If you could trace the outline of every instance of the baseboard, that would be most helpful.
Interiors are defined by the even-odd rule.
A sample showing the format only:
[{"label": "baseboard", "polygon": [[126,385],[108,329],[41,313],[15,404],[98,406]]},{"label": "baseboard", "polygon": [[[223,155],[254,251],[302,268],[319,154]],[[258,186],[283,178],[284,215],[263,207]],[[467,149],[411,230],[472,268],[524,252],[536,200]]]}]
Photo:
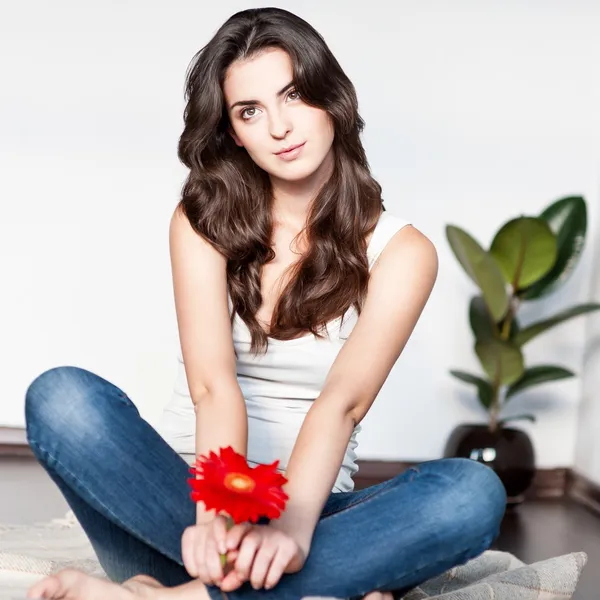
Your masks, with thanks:
[{"label": "baseboard", "polygon": [[25,428],[16,427],[0,426],[0,456],[29,456],[33,457],[33,453],[28,445]]},{"label": "baseboard", "polygon": [[[596,514],[600,516],[600,486],[579,473],[570,468],[554,468],[552,469],[537,469],[531,486],[524,495],[524,500],[538,500],[568,497],[585,506]],[[360,489],[389,479],[418,463],[418,461],[411,462],[401,461],[380,461],[358,460],[359,471],[354,477],[355,489]]]},{"label": "baseboard", "polygon": [[0,426],[0,447],[7,445],[26,445],[27,443],[26,432],[24,428],[20,427]]},{"label": "baseboard", "polygon": [[566,486],[566,491],[567,495],[588,508],[596,514],[600,515],[600,486],[579,473],[569,470]]},{"label": "baseboard", "polygon": [[[356,486],[365,487],[389,479],[410,467],[416,465],[419,461],[380,461],[358,460],[359,471],[354,477]],[[558,468],[554,469],[537,469],[532,485],[524,496],[528,498],[549,498],[560,497],[565,494],[567,477],[570,468]]]},{"label": "baseboard", "polygon": [[[600,515],[600,486],[570,468],[556,468],[552,469],[537,469],[532,485],[524,495],[525,499],[542,499],[559,498],[567,496]],[[393,461],[357,460],[359,470],[354,477],[355,489],[361,489],[388,480],[412,466],[419,464],[419,461]],[[0,427],[0,457],[17,456],[35,458],[27,442],[26,433],[23,428],[11,427]]]},{"label": "baseboard", "polygon": [[[532,485],[526,493],[524,497],[540,499],[560,497],[565,494],[567,481],[570,468],[557,468],[553,469],[537,469]],[[410,467],[418,464],[418,462],[396,461],[380,461],[358,460],[359,471],[354,477],[356,486],[365,487],[389,479]]]}]

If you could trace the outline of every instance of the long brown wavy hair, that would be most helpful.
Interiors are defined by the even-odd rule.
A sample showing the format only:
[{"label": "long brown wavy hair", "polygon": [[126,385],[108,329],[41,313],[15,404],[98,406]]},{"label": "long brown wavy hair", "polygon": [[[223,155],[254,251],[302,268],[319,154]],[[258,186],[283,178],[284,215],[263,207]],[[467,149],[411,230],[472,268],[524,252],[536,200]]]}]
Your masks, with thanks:
[{"label": "long brown wavy hair", "polygon": [[[192,60],[186,76],[184,121],[185,126],[178,145],[178,157],[190,170],[182,191],[181,207],[195,231],[226,257],[228,289],[232,304],[231,323],[237,313],[251,332],[251,352],[267,351],[269,336],[279,340],[289,340],[310,332],[319,337],[326,323],[342,315],[353,305],[360,314],[366,295],[369,276],[366,238],[373,230],[382,211],[381,187],[372,176],[360,138],[364,123],[359,114],[355,89],[319,33],[303,19],[286,10],[271,7],[244,10],[231,16]],[[273,197],[269,175],[254,163],[243,147],[237,146],[228,131],[230,125],[223,94],[223,84],[228,67],[237,59],[248,59],[270,48],[284,49],[292,60],[294,85],[303,102],[327,111],[334,125],[333,155],[334,163],[333,173],[310,205],[304,231],[309,248],[289,269],[289,278],[275,307],[270,332],[266,334],[255,317],[262,303],[261,266],[275,258],[272,242],[273,225],[272,216]]]}]

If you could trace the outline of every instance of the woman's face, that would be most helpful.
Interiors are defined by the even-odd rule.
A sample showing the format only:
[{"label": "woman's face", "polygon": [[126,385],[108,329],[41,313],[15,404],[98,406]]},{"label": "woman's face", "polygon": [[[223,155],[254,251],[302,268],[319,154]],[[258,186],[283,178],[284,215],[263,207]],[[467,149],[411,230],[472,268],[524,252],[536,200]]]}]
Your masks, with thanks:
[{"label": "woman's face", "polygon": [[[238,146],[243,146],[256,164],[273,177],[288,181],[299,181],[330,168],[332,163],[332,146],[334,131],[330,116],[322,109],[310,106],[304,103],[292,85],[293,73],[291,60],[286,52],[278,48],[272,48],[249,60],[234,62],[227,71],[223,88],[224,95],[231,126],[230,133]],[[277,155],[282,149],[303,144],[300,149],[285,155]]]}]

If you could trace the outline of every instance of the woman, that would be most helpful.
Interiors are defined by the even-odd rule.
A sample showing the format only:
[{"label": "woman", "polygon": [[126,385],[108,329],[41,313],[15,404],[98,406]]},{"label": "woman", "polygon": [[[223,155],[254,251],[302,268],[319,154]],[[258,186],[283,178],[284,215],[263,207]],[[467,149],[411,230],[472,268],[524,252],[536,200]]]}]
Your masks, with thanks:
[{"label": "woman", "polygon": [[[96,374],[72,366],[45,371],[29,386],[26,402],[28,438],[33,451],[63,493],[89,537],[111,582],[66,569],[33,585],[28,595],[50,598],[222,598],[222,590],[232,599],[295,599],[312,595],[373,599],[398,597],[419,583],[484,552],[497,536],[505,505],[504,487],[490,468],[465,458],[426,461],[383,483],[354,492],[356,433],[412,332],[434,285],[438,264],[433,243],[407,222],[383,210],[380,187],[370,174],[359,135],[363,128],[354,88],[318,33],[307,22],[284,10],[264,7],[234,14],[196,56],[187,81],[187,106],[178,155],[191,171],[170,224],[170,246],[181,353],[180,371],[173,401],[165,411],[161,435],[147,424],[124,392]],[[186,479],[193,456],[230,445],[253,463],[280,461],[290,499],[280,519],[225,528],[225,518],[192,504]],[[218,556],[227,549],[230,571],[224,575]]]}]

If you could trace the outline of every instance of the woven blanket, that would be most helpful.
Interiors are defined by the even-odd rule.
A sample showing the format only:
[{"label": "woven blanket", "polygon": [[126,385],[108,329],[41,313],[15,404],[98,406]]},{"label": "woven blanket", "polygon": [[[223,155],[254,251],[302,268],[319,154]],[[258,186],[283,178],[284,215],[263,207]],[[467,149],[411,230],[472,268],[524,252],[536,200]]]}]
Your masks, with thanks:
[{"label": "woven blanket", "polygon": [[[463,565],[457,566],[411,590],[404,596],[404,600],[421,600],[425,598],[444,600],[563,600],[571,598],[588,557],[585,552],[574,552],[527,565],[508,552],[489,550]],[[22,599],[33,582],[64,568],[75,568],[97,577],[106,578],[86,535],[72,512],[68,511],[64,518],[55,519],[47,523],[37,523],[33,525],[0,525],[0,600]],[[338,600],[312,596],[302,600]]]}]

